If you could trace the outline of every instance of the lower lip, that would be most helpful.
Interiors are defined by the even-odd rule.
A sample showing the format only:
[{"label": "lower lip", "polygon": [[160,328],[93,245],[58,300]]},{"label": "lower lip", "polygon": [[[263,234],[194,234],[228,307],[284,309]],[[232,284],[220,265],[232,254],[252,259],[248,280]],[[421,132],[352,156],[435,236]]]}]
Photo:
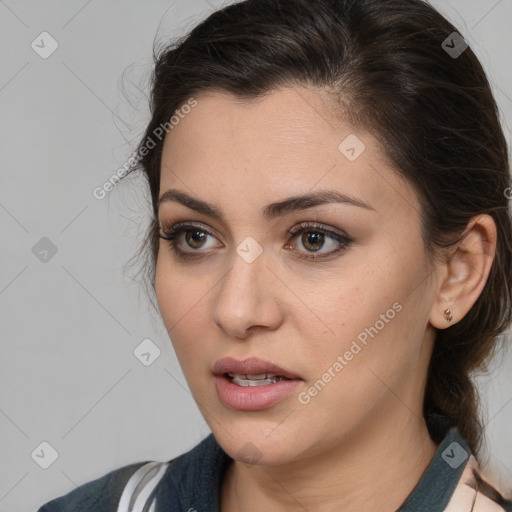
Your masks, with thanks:
[{"label": "lower lip", "polygon": [[216,387],[219,398],[223,404],[230,408],[240,410],[250,411],[264,409],[272,406],[280,401],[293,392],[302,381],[298,379],[287,380],[260,386],[239,386],[230,382],[226,376],[222,375],[215,375],[215,381]]}]

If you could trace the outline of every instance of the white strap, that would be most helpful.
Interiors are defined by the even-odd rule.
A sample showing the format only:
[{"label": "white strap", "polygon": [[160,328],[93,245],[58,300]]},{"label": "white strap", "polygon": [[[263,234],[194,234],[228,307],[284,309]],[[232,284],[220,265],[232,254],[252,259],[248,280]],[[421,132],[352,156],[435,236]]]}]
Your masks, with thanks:
[{"label": "white strap", "polygon": [[[144,512],[144,508],[147,503],[150,496],[153,491],[158,484],[166,470],[168,465],[167,463],[161,463],[156,474],[140,491],[137,497],[133,508],[130,512]],[[152,502],[155,503],[155,501]]]},{"label": "white strap", "polygon": [[[145,503],[167,469],[168,463],[156,462],[149,462],[138,469],[130,478],[125,486],[118,505],[117,512],[138,512],[143,510]],[[155,502],[153,500],[151,512],[154,512],[154,506]],[[155,473],[157,474],[153,476],[149,473]],[[149,481],[142,483],[149,478]]]}]

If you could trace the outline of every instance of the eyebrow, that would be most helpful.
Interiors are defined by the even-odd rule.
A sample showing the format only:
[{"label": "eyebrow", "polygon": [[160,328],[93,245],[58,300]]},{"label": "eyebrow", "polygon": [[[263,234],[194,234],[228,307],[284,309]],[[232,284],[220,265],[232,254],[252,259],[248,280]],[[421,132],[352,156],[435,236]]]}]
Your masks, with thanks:
[{"label": "eyebrow", "polygon": [[[312,193],[291,197],[282,201],[271,203],[264,207],[263,212],[263,216],[267,219],[272,219],[296,211],[300,211],[323,204],[340,203],[348,204],[366,209],[375,211],[375,209],[368,204],[360,200],[334,190],[323,190]],[[193,197],[181,191],[174,189],[169,189],[158,199],[158,209],[164,203],[170,201],[177,202],[191,209],[203,214],[217,218],[224,221],[224,215],[221,210],[214,205]]]}]

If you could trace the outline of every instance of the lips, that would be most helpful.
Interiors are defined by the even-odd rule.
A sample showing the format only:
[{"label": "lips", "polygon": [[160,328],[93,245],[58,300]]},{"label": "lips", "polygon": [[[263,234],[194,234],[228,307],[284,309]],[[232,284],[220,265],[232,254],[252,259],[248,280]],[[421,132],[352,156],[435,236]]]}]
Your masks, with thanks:
[{"label": "lips", "polygon": [[295,393],[305,381],[296,374],[271,362],[254,357],[240,360],[231,357],[227,357],[217,361],[213,369],[215,386],[219,400],[226,408],[242,411],[255,411],[268,409],[275,406]]},{"label": "lips", "polygon": [[303,380],[298,375],[287,370],[273,363],[257,358],[249,358],[240,360],[230,357],[219,359],[214,365],[213,372],[216,375],[222,375],[229,374],[243,376],[260,376],[265,374],[272,375],[289,379]]}]

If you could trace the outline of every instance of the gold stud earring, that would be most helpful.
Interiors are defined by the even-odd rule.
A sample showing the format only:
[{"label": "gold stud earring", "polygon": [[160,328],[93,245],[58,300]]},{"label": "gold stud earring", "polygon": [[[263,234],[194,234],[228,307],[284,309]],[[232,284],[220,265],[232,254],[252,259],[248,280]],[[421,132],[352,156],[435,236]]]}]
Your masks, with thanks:
[{"label": "gold stud earring", "polygon": [[448,322],[449,323],[451,322],[453,318],[450,309],[446,309],[444,312],[445,315]]}]

